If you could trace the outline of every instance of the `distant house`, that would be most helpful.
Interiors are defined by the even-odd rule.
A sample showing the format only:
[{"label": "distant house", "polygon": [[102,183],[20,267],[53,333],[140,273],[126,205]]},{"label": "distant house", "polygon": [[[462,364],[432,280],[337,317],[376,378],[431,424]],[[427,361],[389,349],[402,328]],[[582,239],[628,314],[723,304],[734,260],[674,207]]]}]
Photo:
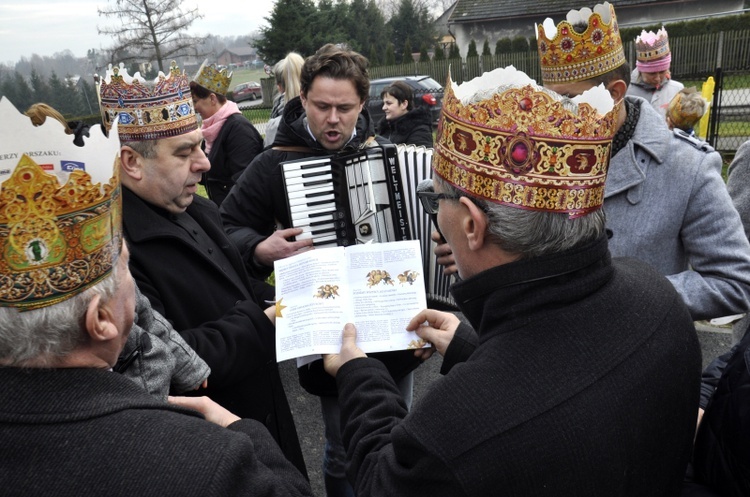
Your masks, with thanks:
[{"label": "distant house", "polygon": [[247,65],[257,60],[257,53],[254,47],[247,46],[241,47],[229,48],[222,51],[217,58],[217,64],[229,67],[230,65]]},{"label": "distant house", "polygon": [[[541,23],[549,16],[557,23],[565,19],[567,12],[572,8],[579,9],[583,7],[592,8],[604,0],[573,3],[569,0],[539,0],[528,2],[520,2],[516,0],[458,0],[447,22],[448,30],[455,39],[462,57],[466,55],[469,43],[473,39],[479,47],[488,39],[492,47],[499,38],[512,38],[520,36],[528,38],[536,38],[535,23]],[[674,22],[700,17],[736,14],[743,8],[744,0],[609,0],[615,8],[619,26],[624,27]]]}]

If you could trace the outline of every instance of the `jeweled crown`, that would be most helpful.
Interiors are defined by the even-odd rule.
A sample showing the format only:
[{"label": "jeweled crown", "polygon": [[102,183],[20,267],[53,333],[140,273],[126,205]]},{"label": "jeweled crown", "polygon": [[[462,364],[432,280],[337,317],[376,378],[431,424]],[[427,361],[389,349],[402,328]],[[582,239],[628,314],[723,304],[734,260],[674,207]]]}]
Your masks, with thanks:
[{"label": "jeweled crown", "polygon": [[195,130],[198,126],[187,76],[173,61],[167,76],[160,72],[153,84],[147,85],[138,72],[131,77],[128,73],[123,64],[109,68],[99,87],[100,103],[102,107],[104,124],[108,127],[116,120],[118,124],[120,141],[138,141],[164,138],[180,135]]},{"label": "jeweled crown", "polygon": [[569,11],[565,19],[556,26],[551,18],[547,18],[543,23],[536,26],[538,50],[543,84],[569,83],[586,80],[607,73],[626,62],[614,8],[609,2],[594,6],[593,11],[587,8]]},{"label": "jeweled crown", "polygon": [[210,91],[224,96],[227,94],[231,81],[233,73],[231,72],[227,73],[226,69],[218,70],[215,64],[210,64],[209,66],[206,59],[201,66],[193,79],[194,82]]},{"label": "jeweled crown", "polygon": [[103,136],[100,126],[92,127],[84,148],[76,146],[59,121],[49,119],[41,126],[35,127],[27,116],[17,111],[6,98],[0,100],[0,133],[4,137],[0,146],[0,265],[0,306],[29,310],[54,304],[74,296],[100,281],[110,273],[120,253],[122,244],[120,183],[119,178],[119,140]]},{"label": "jeweled crown", "polygon": [[492,202],[523,209],[567,213],[571,217],[581,216],[600,208],[603,202],[605,181],[610,157],[611,141],[616,131],[616,117],[621,103],[615,104],[602,84],[571,100],[538,86],[523,73],[511,67],[498,69],[461,85],[454,85],[449,78],[446,85],[442,111],[437,134],[433,166],[434,172],[459,189],[472,195]]},{"label": "jeweled crown", "polygon": [[647,32],[643,30],[640,35],[636,37],[635,43],[636,49],[636,57],[638,61],[645,62],[650,62],[661,59],[670,54],[668,35],[664,27],[662,27],[655,33],[652,31]]}]

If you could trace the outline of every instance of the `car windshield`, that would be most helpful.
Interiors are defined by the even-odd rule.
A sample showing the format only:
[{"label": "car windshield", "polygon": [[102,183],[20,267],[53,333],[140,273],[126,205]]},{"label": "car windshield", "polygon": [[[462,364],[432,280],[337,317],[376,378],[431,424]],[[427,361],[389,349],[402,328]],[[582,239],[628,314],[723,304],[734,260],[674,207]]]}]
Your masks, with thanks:
[{"label": "car windshield", "polygon": [[442,89],[442,85],[441,85],[431,77],[426,77],[418,80],[421,86],[425,88],[430,89],[438,90]]}]

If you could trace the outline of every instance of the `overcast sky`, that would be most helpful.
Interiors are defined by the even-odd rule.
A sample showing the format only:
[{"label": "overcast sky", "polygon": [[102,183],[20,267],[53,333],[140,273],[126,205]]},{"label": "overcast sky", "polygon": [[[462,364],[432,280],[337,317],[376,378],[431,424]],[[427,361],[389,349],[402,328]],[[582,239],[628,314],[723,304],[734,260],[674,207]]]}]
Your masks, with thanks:
[{"label": "overcast sky", "polygon": [[[0,0],[0,63],[16,63],[22,56],[29,57],[35,53],[41,56],[47,56],[68,49],[77,57],[84,57],[90,48],[102,49],[111,45],[106,38],[97,34],[97,24],[103,25],[113,20],[98,17],[97,10],[115,2],[104,0]],[[265,24],[264,18],[269,16],[275,0],[184,0],[183,5],[187,8],[197,5],[203,18],[194,22],[191,32],[202,35],[240,36],[249,34]]]}]

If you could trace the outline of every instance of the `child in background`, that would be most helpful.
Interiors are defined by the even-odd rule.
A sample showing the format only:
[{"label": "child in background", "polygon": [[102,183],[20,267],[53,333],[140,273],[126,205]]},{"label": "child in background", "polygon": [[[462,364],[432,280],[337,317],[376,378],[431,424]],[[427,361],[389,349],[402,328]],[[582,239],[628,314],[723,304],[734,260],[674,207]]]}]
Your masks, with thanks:
[{"label": "child in background", "polygon": [[695,136],[694,127],[706,112],[708,105],[707,101],[697,91],[694,86],[689,88],[680,90],[669,103],[666,114],[666,120],[670,129],[678,128],[684,131],[690,136]]}]

